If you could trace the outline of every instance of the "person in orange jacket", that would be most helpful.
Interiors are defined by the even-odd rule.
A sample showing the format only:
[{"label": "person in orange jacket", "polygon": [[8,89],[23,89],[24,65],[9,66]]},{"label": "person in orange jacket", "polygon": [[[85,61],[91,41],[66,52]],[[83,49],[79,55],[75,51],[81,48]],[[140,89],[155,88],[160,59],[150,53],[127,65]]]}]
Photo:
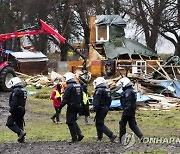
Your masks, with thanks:
[{"label": "person in orange jacket", "polygon": [[58,84],[53,88],[52,94],[51,92],[51,97],[50,97],[53,101],[53,105],[55,109],[55,113],[51,118],[51,120],[55,123],[63,123],[61,122],[60,122],[60,118],[59,118],[61,111],[60,107],[61,103],[62,96],[61,95],[61,89],[62,87],[60,83],[56,83]]}]

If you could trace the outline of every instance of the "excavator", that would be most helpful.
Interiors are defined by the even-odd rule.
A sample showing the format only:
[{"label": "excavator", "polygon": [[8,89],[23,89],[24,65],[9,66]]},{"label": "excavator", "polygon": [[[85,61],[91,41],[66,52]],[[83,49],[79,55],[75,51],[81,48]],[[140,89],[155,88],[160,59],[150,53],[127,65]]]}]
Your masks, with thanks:
[{"label": "excavator", "polygon": [[13,77],[16,76],[15,72],[9,61],[7,61],[7,57],[5,51],[6,50],[2,48],[2,44],[7,41],[14,38],[20,38],[24,36],[29,36],[33,35],[46,34],[51,36],[60,43],[61,43],[64,45],[68,45],[72,51],[79,55],[83,59],[83,63],[82,70],[81,79],[85,82],[89,80],[90,80],[90,74],[87,70],[86,65],[86,57],[77,50],[78,49],[72,46],[72,45],[68,43],[66,39],[55,30],[49,25],[42,20],[40,20],[38,24],[34,26],[28,27],[24,29],[18,30],[12,33],[0,34],[0,91],[10,91],[11,89],[8,84],[9,80]]}]

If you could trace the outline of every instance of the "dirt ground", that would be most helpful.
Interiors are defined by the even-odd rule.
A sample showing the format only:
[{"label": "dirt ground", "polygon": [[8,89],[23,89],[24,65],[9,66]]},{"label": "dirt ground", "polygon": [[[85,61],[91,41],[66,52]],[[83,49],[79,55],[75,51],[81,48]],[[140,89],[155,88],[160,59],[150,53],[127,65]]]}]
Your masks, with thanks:
[{"label": "dirt ground", "polygon": [[178,153],[177,148],[178,150],[178,147],[165,145],[164,146],[160,145],[153,145],[153,146],[142,144],[144,145],[136,145],[128,149],[126,149],[122,146],[121,146],[117,143],[77,143],[69,145],[68,143],[64,142],[44,142],[42,143],[26,143],[22,144],[10,143],[0,144],[0,153],[5,154],[13,154],[17,153],[22,154],[116,154],[125,153],[129,151],[148,151],[154,149],[166,149],[169,154],[172,153]]},{"label": "dirt ground", "polygon": [[[18,143],[0,143],[0,154],[61,154],[59,153],[66,154],[72,154],[70,153],[77,154],[100,154],[109,153],[107,154],[115,153],[119,154],[120,153],[126,153],[131,151],[136,152],[142,151],[143,152],[147,153],[147,151],[152,151],[158,149],[163,149],[168,153],[179,153],[180,151],[180,144],[171,145],[161,144],[154,144],[136,143],[132,146],[127,149],[126,148],[125,146],[118,143],[103,142],[99,143],[94,142],[92,143],[83,142],[70,144],[64,141],[60,141],[56,142],[27,142],[22,144]],[[0,127],[5,124],[7,118],[8,112],[8,98],[10,93],[0,93]],[[28,112],[25,114],[29,115],[33,113]]]}]

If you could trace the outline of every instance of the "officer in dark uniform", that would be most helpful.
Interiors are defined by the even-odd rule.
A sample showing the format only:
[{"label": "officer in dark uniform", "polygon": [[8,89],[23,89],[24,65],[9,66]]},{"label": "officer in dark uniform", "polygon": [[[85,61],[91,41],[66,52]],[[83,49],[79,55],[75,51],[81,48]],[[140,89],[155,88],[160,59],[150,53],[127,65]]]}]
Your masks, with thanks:
[{"label": "officer in dark uniform", "polygon": [[23,85],[20,78],[16,77],[15,77],[11,79],[8,84],[13,88],[11,89],[13,89],[9,99],[9,104],[10,108],[9,110],[9,114],[6,125],[9,129],[16,133],[17,133],[18,137],[18,142],[22,143],[24,142],[26,133],[24,131],[24,123],[25,107],[27,95],[27,92],[24,88],[23,90]]},{"label": "officer in dark uniform", "polygon": [[103,133],[109,137],[112,143],[115,139],[116,137],[116,135],[114,135],[112,131],[110,131],[108,127],[104,125],[104,121],[109,109],[110,103],[111,105],[111,100],[110,91],[107,87],[105,83],[105,79],[103,77],[99,77],[95,79],[93,83],[95,90],[95,92],[93,96],[93,103],[94,111],[96,112],[95,119],[95,124],[97,132],[97,137],[98,135],[97,141],[101,141],[103,137]]},{"label": "officer in dark uniform", "polygon": [[70,72],[67,72],[64,76],[65,80],[67,84],[66,88],[65,89],[63,98],[62,102],[60,106],[60,110],[61,109],[67,104],[66,120],[66,124],[67,124],[70,131],[70,132],[72,139],[70,142],[72,142],[81,141],[84,137],[82,134],[80,129],[76,121],[77,121],[77,115],[79,111],[80,106],[83,100],[82,90],[80,85],[76,83],[75,79],[74,78],[74,74]]},{"label": "officer in dark uniform", "polygon": [[124,77],[118,81],[117,85],[121,85],[123,90],[122,94],[120,99],[123,111],[121,119],[120,123],[119,121],[120,127],[120,131],[119,138],[121,143],[123,142],[122,138],[126,133],[126,125],[128,121],[128,123],[130,128],[138,137],[142,142],[143,138],[143,135],[139,128],[138,128],[135,117],[136,104],[136,100],[137,96],[136,97],[136,92],[133,88],[132,85],[134,84],[128,79],[130,78]]}]

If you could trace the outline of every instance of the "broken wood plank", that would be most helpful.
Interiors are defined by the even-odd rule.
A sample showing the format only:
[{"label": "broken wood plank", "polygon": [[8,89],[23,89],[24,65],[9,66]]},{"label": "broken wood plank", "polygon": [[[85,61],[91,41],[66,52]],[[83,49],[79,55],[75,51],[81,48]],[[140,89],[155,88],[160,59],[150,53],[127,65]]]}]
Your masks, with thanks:
[{"label": "broken wood plank", "polygon": [[171,64],[172,71],[174,76],[174,80],[178,80],[177,79],[174,69],[173,65]]},{"label": "broken wood plank", "polygon": [[165,75],[167,78],[167,79],[171,80],[171,79],[167,73],[164,69],[157,60],[156,62]]},{"label": "broken wood plank", "polygon": [[22,73],[15,71],[15,73],[26,77],[32,78],[32,76]]},{"label": "broken wood plank", "polygon": [[[167,79],[167,77],[160,72],[149,64],[147,62],[146,64],[150,67],[155,71],[157,72],[165,78]],[[144,60],[140,54],[139,57],[140,57],[143,62]]]}]

